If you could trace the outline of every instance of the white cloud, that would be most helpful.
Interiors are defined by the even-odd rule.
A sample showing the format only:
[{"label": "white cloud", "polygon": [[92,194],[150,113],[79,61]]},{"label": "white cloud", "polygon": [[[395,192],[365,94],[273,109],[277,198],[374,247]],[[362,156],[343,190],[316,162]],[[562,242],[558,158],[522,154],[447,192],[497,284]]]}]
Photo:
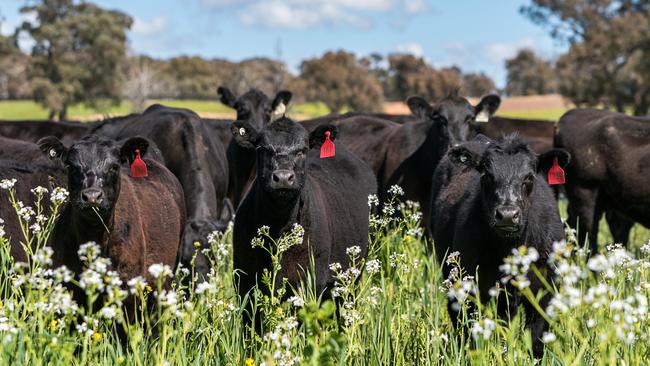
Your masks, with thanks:
[{"label": "white cloud", "polygon": [[410,54],[411,54],[417,57],[422,57],[424,53],[424,52],[423,48],[421,44],[414,42],[410,42],[412,43],[407,43],[399,45],[396,48],[397,52],[401,53]]},{"label": "white cloud", "polygon": [[139,18],[135,18],[132,30],[136,34],[144,36],[150,36],[157,35],[163,32],[167,29],[167,18],[163,16],[157,16],[152,18],[148,21],[143,20]]},{"label": "white cloud", "polygon": [[413,14],[425,11],[429,9],[428,5],[426,4],[424,0],[402,0],[405,11],[409,14]]},{"label": "white cloud", "polygon": [[502,64],[506,59],[514,57],[516,55],[517,51],[523,48],[528,48],[535,49],[536,43],[534,39],[530,38],[525,38],[515,42],[505,43],[500,42],[488,44],[484,47],[485,56],[489,61],[493,63]]},{"label": "white cloud", "polygon": [[358,28],[370,28],[373,24],[373,13],[395,12],[397,16],[411,15],[427,8],[424,0],[201,0],[200,4],[205,7],[212,8],[229,8],[235,10],[242,24],[255,27],[268,28],[302,29],[326,25],[348,25]]}]

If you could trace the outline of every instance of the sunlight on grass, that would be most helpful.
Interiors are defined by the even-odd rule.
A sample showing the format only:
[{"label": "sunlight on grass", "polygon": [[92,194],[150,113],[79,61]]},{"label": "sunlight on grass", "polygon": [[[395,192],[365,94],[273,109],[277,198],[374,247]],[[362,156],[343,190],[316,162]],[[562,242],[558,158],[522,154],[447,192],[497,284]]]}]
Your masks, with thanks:
[{"label": "sunlight on grass", "polygon": [[514,118],[531,119],[540,119],[554,121],[558,121],[560,118],[568,109],[564,108],[551,108],[553,109],[537,110],[509,111],[503,111],[499,110],[496,114],[497,116]]}]

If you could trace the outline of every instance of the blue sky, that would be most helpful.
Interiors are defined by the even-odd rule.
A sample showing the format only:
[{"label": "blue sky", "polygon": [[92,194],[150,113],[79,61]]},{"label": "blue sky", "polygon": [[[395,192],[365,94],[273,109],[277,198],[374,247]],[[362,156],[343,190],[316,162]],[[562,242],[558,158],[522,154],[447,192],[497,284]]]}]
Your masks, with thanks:
[{"label": "blue sky", "polygon": [[[224,58],[236,61],[257,56],[275,57],[281,49],[281,57],[294,71],[303,59],[318,56],[328,50],[346,49],[362,56],[371,53],[411,52],[422,56],[435,66],[457,65],[464,71],[484,72],[493,78],[501,88],[505,82],[504,60],[513,55],[518,48],[527,47],[548,58],[555,58],[565,50],[563,46],[555,43],[545,30],[535,25],[519,14],[520,6],[526,4],[526,0],[460,0],[444,1],[422,0],[156,0],[93,0],[103,7],[122,10],[131,15],[136,20],[130,32],[130,46],[133,52],[163,58],[179,55],[198,55],[210,58]],[[5,34],[21,21],[18,10],[25,2],[18,0],[3,0],[0,4],[0,12],[4,18],[1,30]]]}]

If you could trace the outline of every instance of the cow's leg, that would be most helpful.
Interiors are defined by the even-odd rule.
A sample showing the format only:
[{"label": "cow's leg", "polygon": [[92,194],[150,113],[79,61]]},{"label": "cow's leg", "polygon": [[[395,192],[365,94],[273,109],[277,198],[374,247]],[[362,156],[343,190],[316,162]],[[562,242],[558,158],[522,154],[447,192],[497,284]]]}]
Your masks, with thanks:
[{"label": "cow's leg", "polygon": [[589,239],[590,248],[593,254],[597,251],[597,244],[598,224],[596,217],[600,218],[600,215],[596,215],[598,192],[597,188],[587,188],[579,186],[567,187],[567,194],[569,201],[568,211],[569,215],[568,220],[570,226],[577,230],[578,241],[580,245],[584,244],[585,238]]},{"label": "cow's leg", "polygon": [[628,245],[630,232],[631,229],[634,224],[634,222],[616,211],[611,210],[606,212],[606,220],[610,229],[613,238],[615,243],[621,243],[626,246]]}]

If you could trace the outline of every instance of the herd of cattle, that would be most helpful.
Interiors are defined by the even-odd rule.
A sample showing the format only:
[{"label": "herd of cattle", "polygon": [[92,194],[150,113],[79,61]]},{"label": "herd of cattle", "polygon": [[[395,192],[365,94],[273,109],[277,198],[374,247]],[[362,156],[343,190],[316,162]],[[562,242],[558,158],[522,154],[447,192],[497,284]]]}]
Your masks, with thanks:
[{"label": "herd of cattle", "polygon": [[[203,251],[208,233],[223,229],[234,218],[234,268],[240,270],[239,289],[243,295],[254,286],[263,269],[272,266],[268,251],[250,245],[261,226],[269,226],[270,236],[276,239],[299,223],[305,230],[305,244],[292,247],[284,254],[280,277],[286,277],[293,286],[298,284],[313,255],[318,291],[328,291],[333,281],[328,265],[347,262],[346,247],[359,246],[363,257],[367,252],[369,211],[368,196],[376,193],[383,202],[390,186],[400,185],[405,192],[403,199],[418,202],[423,212],[422,226],[431,237],[446,276],[450,270],[443,259],[448,252],[460,251],[461,264],[471,275],[480,266],[480,298],[489,299],[488,290],[501,276],[498,267],[514,247],[524,244],[538,249],[541,267],[552,243],[564,238],[564,228],[558,212],[556,188],[546,183],[549,169],[565,168],[566,184],[561,188],[569,201],[569,225],[580,229],[580,241],[587,239],[595,252],[599,220],[604,213],[616,241],[626,243],[634,221],[650,227],[650,187],[642,183],[650,169],[650,120],[599,110],[571,110],[558,121],[518,120],[493,116],[500,104],[500,97],[488,94],[475,106],[455,91],[433,105],[417,96],[406,101],[413,115],[403,116],[363,113],[333,114],[296,123],[284,115],[292,94],[282,90],[272,99],[256,89],[238,97],[224,87],[217,90],[222,102],[237,111],[236,121],[201,118],[190,110],[153,105],[144,112],[90,123],[36,121],[0,122],[0,179],[17,178],[17,197],[26,205],[34,205],[31,187],[66,186],[71,196],[62,210],[50,240],[55,263],[79,272],[82,266],[76,254],[80,244],[95,241],[124,280],[139,275],[148,278],[147,268],[155,263],[194,265],[199,276],[206,276],[211,266]],[[25,260],[21,228],[5,193],[0,193],[0,212],[15,260]],[[544,320],[524,302],[534,339],[539,339],[546,326]],[[129,168],[143,157],[146,171],[135,176]],[[336,148],[323,155],[324,146],[333,142]],[[540,281],[530,278],[534,290],[541,286]],[[534,351],[541,352],[541,343],[537,340]]]}]

